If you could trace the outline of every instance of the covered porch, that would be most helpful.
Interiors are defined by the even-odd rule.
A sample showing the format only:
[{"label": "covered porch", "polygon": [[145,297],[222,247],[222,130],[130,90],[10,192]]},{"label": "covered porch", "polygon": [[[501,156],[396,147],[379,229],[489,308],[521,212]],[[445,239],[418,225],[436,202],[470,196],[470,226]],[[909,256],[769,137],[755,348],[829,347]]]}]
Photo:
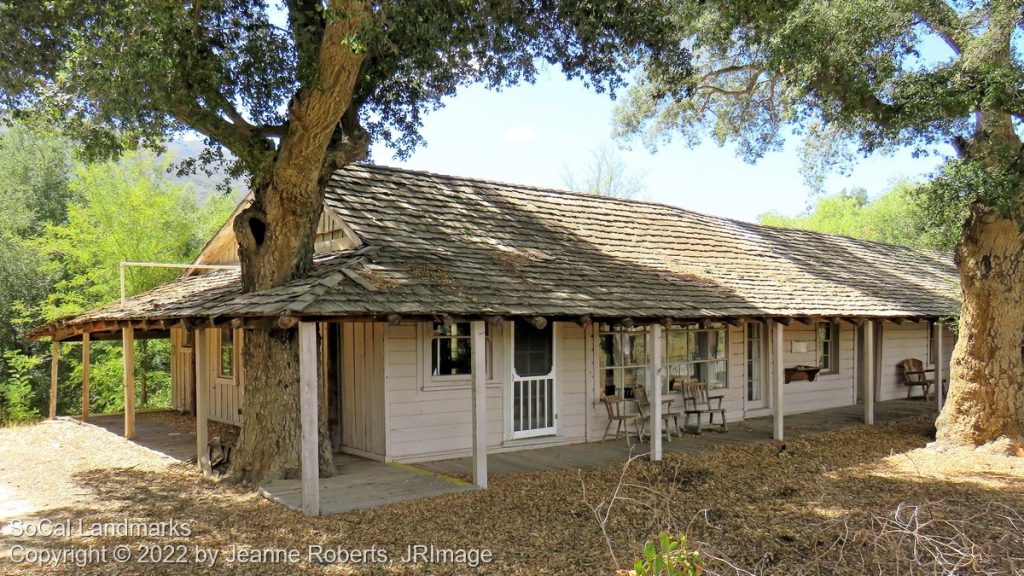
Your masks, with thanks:
[{"label": "covered porch", "polygon": [[[491,476],[571,469],[584,469],[625,462],[630,457],[649,453],[651,449],[650,441],[628,445],[624,437],[605,441],[492,454],[487,458]],[[731,425],[727,433],[711,431],[700,435],[684,434],[670,443],[661,444],[665,452],[696,453],[724,445],[773,442],[773,420],[771,416],[742,420]],[[786,431],[790,438],[863,425],[863,405],[853,405],[787,416]],[[918,397],[910,400],[900,399],[875,403],[875,422],[887,422],[920,415],[935,415],[937,406]],[[467,478],[471,470],[471,458],[458,458],[416,464],[415,466],[427,471],[457,478]]]}]

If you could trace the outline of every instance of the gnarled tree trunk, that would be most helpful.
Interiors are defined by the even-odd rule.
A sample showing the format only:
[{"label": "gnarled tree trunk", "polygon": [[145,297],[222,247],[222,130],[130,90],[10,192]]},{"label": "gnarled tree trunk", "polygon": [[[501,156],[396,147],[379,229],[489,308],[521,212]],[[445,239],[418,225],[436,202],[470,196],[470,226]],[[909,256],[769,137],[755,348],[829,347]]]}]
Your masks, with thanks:
[{"label": "gnarled tree trunk", "polygon": [[959,336],[951,362],[949,395],[937,423],[937,441],[946,444],[975,445],[985,444],[1004,436],[1019,438],[1024,432],[1024,294],[1024,236],[1018,223],[991,210],[976,208],[968,224],[957,254],[962,286],[963,306],[959,324]]},{"label": "gnarled tree trunk", "polygon": [[[320,44],[316,86],[300,90],[290,103],[288,130],[282,139],[268,176],[254,184],[254,203],[235,217],[234,228],[239,244],[243,291],[250,292],[276,287],[306,274],[311,269],[315,229],[323,207],[324,189],[332,169],[366,155],[366,141],[354,120],[353,98],[364,57],[352,50],[348,42],[360,24],[358,18],[338,19],[327,27]],[[245,381],[242,433],[233,455],[230,479],[255,483],[300,475],[299,362],[297,329],[247,331],[243,346]],[[320,475],[328,476],[334,473],[332,449],[325,417],[320,417]],[[357,2],[333,2],[350,15],[364,8]],[[343,125],[356,127],[346,134]]]}]

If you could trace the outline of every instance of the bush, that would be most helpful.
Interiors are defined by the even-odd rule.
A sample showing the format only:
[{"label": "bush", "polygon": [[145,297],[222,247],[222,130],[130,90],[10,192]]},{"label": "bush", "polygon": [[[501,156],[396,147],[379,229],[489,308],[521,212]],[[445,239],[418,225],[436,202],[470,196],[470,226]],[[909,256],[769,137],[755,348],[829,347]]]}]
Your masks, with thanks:
[{"label": "bush", "polygon": [[41,358],[27,355],[17,350],[9,350],[4,353],[4,362],[7,368],[6,378],[0,383],[0,422],[13,423],[30,421],[39,418],[39,411],[33,405],[33,389],[31,379],[32,371],[42,362]]},{"label": "bush", "polygon": [[698,576],[703,573],[703,563],[698,552],[689,552],[686,548],[686,537],[682,534],[675,538],[662,531],[659,535],[657,544],[650,540],[646,542],[643,553],[643,558],[635,560],[633,573],[639,576]]}]

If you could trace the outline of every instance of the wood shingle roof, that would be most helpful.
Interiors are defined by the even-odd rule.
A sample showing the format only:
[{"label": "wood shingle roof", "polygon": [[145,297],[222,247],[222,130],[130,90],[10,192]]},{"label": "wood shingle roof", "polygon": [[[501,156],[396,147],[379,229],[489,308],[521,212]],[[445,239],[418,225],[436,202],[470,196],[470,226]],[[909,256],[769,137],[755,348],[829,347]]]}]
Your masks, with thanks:
[{"label": "wood shingle roof", "polygon": [[272,290],[240,294],[237,270],[179,279],[128,300],[68,318],[41,329],[103,321],[292,315],[309,317],[470,315],[710,318],[819,316],[826,317],[940,317],[954,312],[959,291],[958,276],[950,255],[798,230],[773,228],[696,213],[667,205],[615,199],[367,165],[351,165],[333,175],[324,204],[363,240],[364,248],[319,255],[311,275]]}]

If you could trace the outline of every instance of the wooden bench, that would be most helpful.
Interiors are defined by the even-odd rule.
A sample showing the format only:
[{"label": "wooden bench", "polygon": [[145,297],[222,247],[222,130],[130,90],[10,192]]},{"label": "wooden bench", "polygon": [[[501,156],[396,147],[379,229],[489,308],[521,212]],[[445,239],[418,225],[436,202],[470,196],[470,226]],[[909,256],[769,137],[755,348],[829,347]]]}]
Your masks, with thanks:
[{"label": "wooden bench", "polygon": [[726,412],[722,405],[724,395],[710,395],[705,385],[699,382],[691,381],[682,383],[683,398],[684,428],[688,428],[690,415],[696,415],[697,423],[696,430],[698,434],[702,433],[702,414],[709,414],[709,424],[714,426],[714,415],[719,413],[721,420],[719,427],[722,432],[727,432]]},{"label": "wooden bench", "polygon": [[[912,395],[912,391],[914,387],[921,387],[925,401],[929,399],[929,391],[932,385],[936,383],[934,369],[925,369],[924,364],[921,360],[914,358],[907,358],[900,363],[903,370],[903,383],[907,388],[907,398],[910,399]],[[931,377],[928,376],[928,372],[932,373]]]}]

